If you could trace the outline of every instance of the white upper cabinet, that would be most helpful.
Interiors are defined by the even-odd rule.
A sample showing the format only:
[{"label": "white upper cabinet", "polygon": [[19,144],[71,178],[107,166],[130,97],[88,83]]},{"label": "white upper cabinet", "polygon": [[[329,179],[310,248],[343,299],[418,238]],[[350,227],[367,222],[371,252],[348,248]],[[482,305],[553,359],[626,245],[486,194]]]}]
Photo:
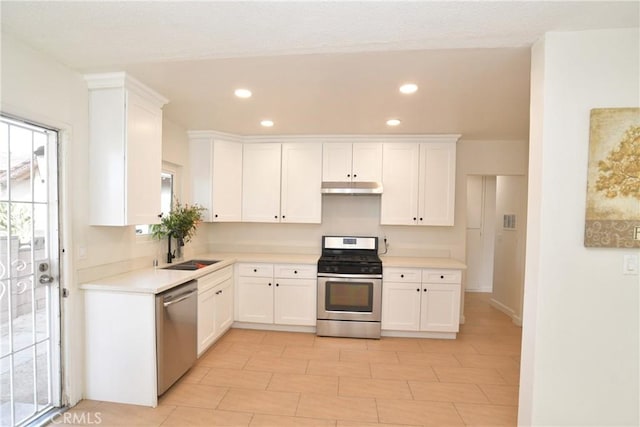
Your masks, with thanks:
[{"label": "white upper cabinet", "polygon": [[124,73],[114,73],[85,75],[89,90],[89,134],[90,216],[89,221],[91,225],[119,226],[158,223],[160,208],[162,154],[162,106],[168,102],[165,98]]},{"label": "white upper cabinet", "polygon": [[321,223],[322,205],[321,185],[322,175],[322,143],[282,143],[281,207],[281,222],[292,223]]},{"label": "white upper cabinet", "polygon": [[320,143],[246,143],[244,146],[242,204],[242,221],[254,222],[321,223],[321,171],[322,147]]},{"label": "white upper cabinet", "polygon": [[244,143],[243,150],[242,220],[248,222],[280,222],[280,201],[281,143]]},{"label": "white upper cabinet", "polygon": [[383,192],[381,202],[381,224],[410,225],[417,223],[419,186],[419,143],[385,143],[383,157]]},{"label": "white upper cabinet", "polygon": [[385,143],[383,151],[383,192],[381,200],[381,225],[421,225],[444,226],[454,225],[456,145],[457,137],[453,137],[451,141],[444,142],[406,143]]},{"label": "white upper cabinet", "polygon": [[455,191],[456,149],[456,143],[421,143],[420,148],[419,211],[418,224],[425,225],[450,226],[454,225]]},{"label": "white upper cabinet", "polygon": [[241,222],[242,190],[242,163],[243,147],[241,142],[228,141],[214,135],[208,135],[193,131],[189,135],[189,146],[192,198],[193,203],[197,203],[206,209],[204,220],[210,222]]},{"label": "white upper cabinet", "polygon": [[329,142],[323,144],[323,163],[322,180],[330,182],[342,182],[346,181],[359,182],[380,182],[382,178],[382,170],[383,148],[382,143],[353,143]]}]

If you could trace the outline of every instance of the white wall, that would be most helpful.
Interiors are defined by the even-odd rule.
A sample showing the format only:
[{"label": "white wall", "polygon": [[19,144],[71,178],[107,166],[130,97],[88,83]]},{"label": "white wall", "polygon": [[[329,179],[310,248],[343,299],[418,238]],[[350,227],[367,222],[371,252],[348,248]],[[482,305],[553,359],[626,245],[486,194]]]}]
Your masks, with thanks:
[{"label": "white wall", "polygon": [[532,54],[532,87],[530,161],[524,319],[519,418],[520,425],[639,425],[639,417],[639,339],[639,277],[622,275],[623,256],[628,250],[585,248],[583,242],[590,109],[604,107],[638,107],[640,103],[640,33],[638,29],[555,33],[549,33],[535,45]]},{"label": "white wall", "polygon": [[[61,152],[60,189],[62,232],[61,248],[65,250],[62,261],[61,284],[70,290],[70,297],[63,299],[63,336],[66,391],[69,403],[74,404],[83,397],[83,326],[84,322],[82,296],[78,284],[90,278],[107,276],[151,264],[151,259],[162,255],[165,246],[147,237],[135,237],[134,227],[96,227],[88,225],[88,92],[86,83],[81,75],[25,45],[11,36],[3,33],[1,38],[2,46],[0,109],[4,112],[62,130],[60,136]],[[175,164],[186,166],[187,130],[165,119],[163,127],[163,158]],[[86,248],[87,256],[84,260],[78,257],[78,249],[81,245]]]},{"label": "white wall", "polygon": [[[495,240],[495,255],[493,267],[494,272],[493,281],[493,292],[491,298],[492,305],[512,317],[515,324],[522,325],[522,300],[524,280],[526,232],[527,176],[498,176],[496,181]],[[504,214],[516,214],[516,230],[503,229],[503,218]]]}]

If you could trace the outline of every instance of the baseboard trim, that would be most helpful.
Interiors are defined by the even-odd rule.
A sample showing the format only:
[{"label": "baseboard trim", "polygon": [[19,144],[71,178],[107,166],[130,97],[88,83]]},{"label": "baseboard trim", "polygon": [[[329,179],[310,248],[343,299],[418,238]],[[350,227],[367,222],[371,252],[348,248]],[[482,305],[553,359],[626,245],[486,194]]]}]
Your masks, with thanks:
[{"label": "baseboard trim", "polygon": [[310,326],[287,325],[267,324],[235,321],[232,326],[232,328],[245,329],[249,329],[271,331],[289,332],[293,332],[316,333],[316,326]]},{"label": "baseboard trim", "polygon": [[490,288],[465,288],[465,292],[482,293],[492,293],[494,289]]},{"label": "baseboard trim", "polygon": [[380,334],[384,337],[393,337],[416,338],[446,339],[456,339],[458,333],[454,332],[418,332],[406,331],[384,330],[384,328]]},{"label": "baseboard trim", "polygon": [[490,305],[500,311],[507,315],[511,318],[513,323],[517,326],[522,326],[522,321],[521,317],[517,316],[514,311],[514,310],[510,308],[504,304],[498,301],[491,297],[490,301]]}]

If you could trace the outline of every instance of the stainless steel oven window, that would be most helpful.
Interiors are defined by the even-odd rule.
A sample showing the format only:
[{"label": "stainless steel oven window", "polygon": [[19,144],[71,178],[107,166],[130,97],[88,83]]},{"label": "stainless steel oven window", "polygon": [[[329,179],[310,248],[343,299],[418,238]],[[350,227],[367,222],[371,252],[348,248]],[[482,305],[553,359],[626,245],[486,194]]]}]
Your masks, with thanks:
[{"label": "stainless steel oven window", "polygon": [[337,281],[333,281],[326,284],[325,297],[325,309],[329,311],[369,312],[373,312],[373,283],[357,283]]},{"label": "stainless steel oven window", "polygon": [[[345,278],[327,277],[318,277],[317,314],[317,319],[336,320],[365,321],[380,321],[381,315],[382,279]],[[354,306],[350,306],[348,310],[333,310],[327,306],[327,302],[331,302],[331,296],[327,296],[327,292],[334,284],[351,286],[358,285],[370,286],[366,302],[369,307],[369,294],[371,299],[370,311],[354,311]],[[342,303],[345,301],[336,301],[332,301]]]}]

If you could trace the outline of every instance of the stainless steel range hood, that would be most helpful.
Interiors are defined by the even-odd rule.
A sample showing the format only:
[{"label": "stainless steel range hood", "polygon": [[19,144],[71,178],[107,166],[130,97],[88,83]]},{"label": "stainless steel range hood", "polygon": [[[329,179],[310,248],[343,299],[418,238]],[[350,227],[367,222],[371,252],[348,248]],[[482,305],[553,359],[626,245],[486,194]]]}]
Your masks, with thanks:
[{"label": "stainless steel range hood", "polygon": [[330,182],[322,182],[321,191],[322,194],[344,194],[359,195],[382,194],[383,190],[382,184],[378,182]]}]

